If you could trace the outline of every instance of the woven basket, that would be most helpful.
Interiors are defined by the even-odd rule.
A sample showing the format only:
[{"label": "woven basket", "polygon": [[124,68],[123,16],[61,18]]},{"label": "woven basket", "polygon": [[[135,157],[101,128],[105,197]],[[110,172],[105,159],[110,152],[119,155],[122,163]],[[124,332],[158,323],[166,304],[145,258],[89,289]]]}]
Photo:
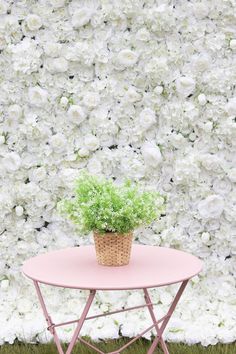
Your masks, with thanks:
[{"label": "woven basket", "polygon": [[95,243],[96,257],[99,264],[107,266],[120,266],[129,264],[132,242],[133,234],[132,232],[124,234],[108,232],[104,234],[100,234],[96,232],[93,233]]}]

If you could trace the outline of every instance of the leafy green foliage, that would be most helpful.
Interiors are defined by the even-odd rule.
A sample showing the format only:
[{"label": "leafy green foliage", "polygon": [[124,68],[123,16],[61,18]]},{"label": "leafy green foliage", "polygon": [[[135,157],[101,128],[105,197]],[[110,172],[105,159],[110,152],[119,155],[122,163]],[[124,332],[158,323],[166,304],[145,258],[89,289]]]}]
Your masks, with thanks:
[{"label": "leafy green foliage", "polygon": [[78,229],[82,232],[87,233],[91,231],[96,231],[101,233],[112,232],[126,233],[142,225],[147,225],[159,218],[165,209],[165,198],[155,191],[141,191],[137,183],[133,183],[128,179],[121,185],[116,185],[113,181],[103,178],[83,173],[75,182],[74,198],[61,200],[58,204],[58,209],[60,213],[66,215],[71,221],[77,225]]}]

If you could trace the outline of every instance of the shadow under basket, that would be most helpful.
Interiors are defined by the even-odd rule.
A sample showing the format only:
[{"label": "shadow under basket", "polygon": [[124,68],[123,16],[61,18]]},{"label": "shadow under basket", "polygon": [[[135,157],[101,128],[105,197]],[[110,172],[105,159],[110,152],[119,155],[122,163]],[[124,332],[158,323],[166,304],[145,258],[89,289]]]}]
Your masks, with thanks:
[{"label": "shadow under basket", "polygon": [[123,233],[118,233],[108,232],[104,234],[100,234],[94,231],[93,235],[95,244],[96,256],[98,263],[105,266],[120,266],[129,264],[132,243],[133,237],[133,232],[127,233],[121,234]]}]

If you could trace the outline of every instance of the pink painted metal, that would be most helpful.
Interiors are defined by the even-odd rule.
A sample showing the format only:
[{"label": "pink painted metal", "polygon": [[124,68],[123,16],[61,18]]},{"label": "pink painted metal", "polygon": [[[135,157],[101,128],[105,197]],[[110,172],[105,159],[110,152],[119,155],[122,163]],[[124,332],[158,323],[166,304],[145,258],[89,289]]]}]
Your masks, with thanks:
[{"label": "pink painted metal", "polygon": [[[85,320],[125,311],[147,307],[151,317],[153,324],[123,346],[115,351],[108,354],[118,354],[151,329],[155,327],[157,334],[147,353],[152,354],[160,341],[164,354],[169,354],[167,347],[162,335],[175,308],[187,284],[189,279],[199,273],[202,268],[202,262],[197,258],[187,253],[173,249],[162,247],[138,245],[133,244],[132,248],[131,259],[129,265],[118,267],[107,267],[99,265],[96,260],[94,246],[87,246],[77,247],[46,253],[30,259],[25,262],[22,270],[25,275],[33,280],[40,303],[48,326],[47,328],[53,336],[59,354],[71,354],[77,339],[96,351],[101,354],[105,353],[79,336],[82,327]],[[47,284],[62,287],[91,290],[83,311],[81,317],[77,320],[54,324],[47,310],[39,285],[39,283]],[[144,294],[145,304],[110,312],[87,317],[90,308],[97,290],[124,290],[127,289],[143,289]],[[148,292],[147,288],[158,287],[179,282],[183,282],[182,283],[166,315],[157,320],[153,311],[153,303]],[[56,331],[56,327],[78,322],[77,326],[70,343],[65,353],[64,352]],[[161,323],[160,328],[157,324]]]},{"label": "pink painted metal", "polygon": [[199,273],[202,267],[202,262],[194,256],[185,252],[169,248],[133,244],[130,262],[127,266],[110,267],[99,265],[96,260],[94,246],[74,247],[42,254],[25,262],[23,269],[23,273],[30,278],[39,282],[56,286],[70,288],[105,290],[117,290],[145,288],[161,286],[176,283],[190,278]]}]

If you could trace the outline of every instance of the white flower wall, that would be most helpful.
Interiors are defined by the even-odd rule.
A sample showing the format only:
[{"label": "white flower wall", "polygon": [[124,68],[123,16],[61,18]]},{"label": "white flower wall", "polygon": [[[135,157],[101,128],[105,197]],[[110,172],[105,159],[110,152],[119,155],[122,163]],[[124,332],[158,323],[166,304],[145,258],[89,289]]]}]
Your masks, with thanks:
[{"label": "white flower wall", "polygon": [[[177,248],[194,254],[204,261],[204,270],[191,280],[164,335],[167,340],[207,344],[235,341],[236,307],[235,284],[236,224],[235,184],[236,180],[236,64],[235,55],[236,51],[235,2],[231,0],[218,1],[156,0],[87,1],[48,0],[32,1],[28,0],[0,1],[0,173],[1,177],[0,204],[0,302],[1,320],[0,343],[11,342],[16,338],[30,342],[50,340],[33,285],[19,272],[23,261],[32,256],[51,250],[93,242],[92,236],[77,235],[72,225],[57,215],[56,204],[61,197],[71,195],[73,180],[83,168],[94,174],[102,174],[119,182],[126,177],[136,180],[148,187],[155,188],[168,196],[168,205],[166,215],[146,229],[136,231],[136,243]],[[92,339],[132,336],[150,324],[149,312],[145,309],[138,312],[132,312],[86,322],[82,334],[90,335]],[[88,292],[58,289],[42,286],[54,322],[78,317]],[[96,302],[91,313],[95,313],[143,303],[140,291],[120,292],[101,292],[96,295]],[[171,286],[151,291],[158,316],[166,311],[178,287]],[[59,332],[62,340],[70,340],[73,327],[66,327]]]}]

